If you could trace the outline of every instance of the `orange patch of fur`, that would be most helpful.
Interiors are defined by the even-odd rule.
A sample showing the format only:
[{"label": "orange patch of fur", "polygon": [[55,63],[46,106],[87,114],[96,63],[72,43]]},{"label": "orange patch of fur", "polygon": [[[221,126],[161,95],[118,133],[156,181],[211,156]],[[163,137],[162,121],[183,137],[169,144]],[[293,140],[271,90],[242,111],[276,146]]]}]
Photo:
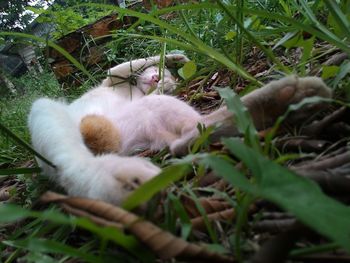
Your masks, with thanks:
[{"label": "orange patch of fur", "polygon": [[116,129],[109,120],[103,116],[99,115],[87,115],[81,120],[80,127],[80,131],[83,137],[85,143],[88,148],[96,155],[105,153],[118,152],[120,149],[120,134],[117,128]]}]

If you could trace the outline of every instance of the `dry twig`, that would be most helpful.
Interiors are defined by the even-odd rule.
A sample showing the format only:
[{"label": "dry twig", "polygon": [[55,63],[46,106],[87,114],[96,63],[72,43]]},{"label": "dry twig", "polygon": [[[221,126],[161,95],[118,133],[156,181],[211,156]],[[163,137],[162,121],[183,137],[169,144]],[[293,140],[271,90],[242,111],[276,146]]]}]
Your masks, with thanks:
[{"label": "dry twig", "polygon": [[51,192],[47,192],[42,196],[41,200],[45,202],[55,202],[61,204],[69,212],[76,215],[84,215],[96,223],[104,225],[106,222],[114,224],[121,224],[159,256],[162,259],[180,258],[183,259],[194,260],[202,262],[235,262],[232,258],[212,252],[201,246],[194,244],[188,242],[175,236],[170,233],[163,230],[151,223],[142,219],[134,214],[123,209],[101,201],[77,197],[69,197]]}]

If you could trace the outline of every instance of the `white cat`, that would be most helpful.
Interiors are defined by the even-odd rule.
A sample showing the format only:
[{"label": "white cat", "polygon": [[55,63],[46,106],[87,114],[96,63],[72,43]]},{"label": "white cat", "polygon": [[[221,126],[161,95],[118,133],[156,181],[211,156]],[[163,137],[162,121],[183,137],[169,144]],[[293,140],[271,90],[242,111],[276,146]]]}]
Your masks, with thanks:
[{"label": "white cat", "polygon": [[[207,127],[219,123],[224,124],[216,135],[236,135],[237,131],[232,120],[234,116],[224,107],[208,115],[202,116],[191,107],[177,98],[165,95],[153,95],[145,96],[153,86],[157,86],[156,93],[158,93],[161,83],[158,79],[157,67],[151,67],[139,76],[137,86],[131,86],[118,83],[115,88],[111,88],[112,84],[129,76],[136,68],[141,69],[143,65],[150,66],[159,61],[158,56],[151,59],[142,59],[122,64],[112,69],[110,74],[120,76],[109,78],[103,81],[101,86],[90,91],[70,105],[60,102],[47,99],[41,99],[34,103],[29,119],[29,124],[34,148],[57,166],[56,171],[41,162],[40,163],[46,173],[59,182],[70,195],[76,195],[105,200],[117,204],[126,197],[131,190],[159,173],[160,169],[144,159],[133,157],[121,157],[130,153],[139,148],[150,148],[156,150],[168,145],[174,154],[182,154],[186,152],[188,146],[198,135],[197,124],[201,123]],[[298,102],[305,97],[317,95],[330,98],[331,92],[319,78],[305,78],[289,77],[281,80],[272,82],[261,89],[257,90],[242,98],[243,102],[251,113],[254,121],[259,129],[271,124],[278,116],[284,112],[290,104]],[[80,130],[81,119],[88,115],[104,116],[119,132],[120,144],[118,154],[106,154],[95,156],[85,145]],[[186,57],[179,55],[169,55],[166,60],[173,61],[187,61]],[[170,84],[163,89],[168,90],[173,89],[175,84],[172,78],[165,75],[164,82]],[[151,71],[150,77],[143,78]]]},{"label": "white cat", "polygon": [[[165,70],[163,80],[158,81],[158,68],[152,66],[159,63],[159,56],[136,60],[118,65],[109,71],[112,76],[103,81],[101,85],[88,92],[80,98],[70,104],[60,101],[44,98],[35,101],[29,114],[28,123],[32,139],[32,143],[35,149],[53,163],[57,167],[55,169],[38,159],[39,165],[43,168],[43,172],[65,189],[70,195],[83,196],[103,200],[117,204],[139,185],[158,174],[160,169],[147,160],[136,157],[124,157],[114,154],[107,154],[100,156],[94,156],[84,143],[79,127],[81,119],[88,114],[94,114],[111,117],[126,105],[144,96],[155,85],[157,93],[161,87],[166,91],[172,91],[175,87],[175,82],[169,71]],[[184,55],[166,55],[166,62],[172,63],[189,61]],[[129,77],[134,73],[139,73],[140,69],[145,71],[137,77],[137,84],[133,85],[126,82],[114,84]]]}]

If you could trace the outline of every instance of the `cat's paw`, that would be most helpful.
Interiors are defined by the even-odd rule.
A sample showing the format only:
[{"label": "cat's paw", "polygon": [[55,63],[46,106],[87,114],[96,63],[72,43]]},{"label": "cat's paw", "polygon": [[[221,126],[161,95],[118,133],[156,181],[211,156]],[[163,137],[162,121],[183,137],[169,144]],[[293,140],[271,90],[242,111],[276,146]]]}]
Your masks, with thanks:
[{"label": "cat's paw", "polygon": [[161,170],[150,162],[144,159],[136,157],[121,157],[110,154],[105,156],[96,157],[98,164],[100,168],[94,176],[95,180],[91,180],[91,187],[87,197],[103,200],[118,205],[134,190],[147,181],[159,174]]},{"label": "cat's paw", "polygon": [[191,61],[184,55],[179,53],[177,54],[169,54],[165,56],[166,58],[166,63],[167,67],[173,67],[179,64],[184,64],[189,61]]},{"label": "cat's paw", "polygon": [[195,140],[199,135],[199,132],[197,128],[193,128],[193,129],[189,131],[184,134],[179,138],[173,141],[170,146],[170,151],[173,156],[182,156],[186,155],[189,151],[189,147],[192,145]]}]

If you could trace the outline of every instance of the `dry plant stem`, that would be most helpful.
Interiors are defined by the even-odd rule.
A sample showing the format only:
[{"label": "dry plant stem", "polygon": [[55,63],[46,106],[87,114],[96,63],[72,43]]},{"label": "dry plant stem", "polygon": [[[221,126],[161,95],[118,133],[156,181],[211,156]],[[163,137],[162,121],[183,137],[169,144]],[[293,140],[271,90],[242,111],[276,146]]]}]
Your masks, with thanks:
[{"label": "dry plant stem", "polygon": [[[101,218],[106,221],[121,224],[159,256],[161,259],[182,258],[180,259],[195,260],[201,262],[233,262],[235,261],[231,258],[206,250],[205,248],[195,244],[189,243],[172,235],[171,233],[164,231],[151,223],[144,220],[134,214],[112,205],[101,201],[75,197],[69,197],[51,192],[47,192],[42,196],[41,200],[45,202],[54,202],[68,206],[71,212],[77,212],[81,214],[81,210],[85,212],[87,217],[94,221],[97,218]],[[100,219],[98,223],[103,223]],[[94,215],[91,217],[88,215]]]},{"label": "dry plant stem", "polygon": [[325,62],[322,64],[327,66],[334,65],[340,65],[343,61],[349,57],[349,55],[347,53],[343,52],[344,53],[339,53],[335,54],[332,56]]},{"label": "dry plant stem", "polygon": [[99,217],[82,210],[78,209],[66,204],[61,204],[62,208],[71,214],[73,214],[80,217],[84,217],[88,218],[94,222],[95,223],[101,226],[109,226],[114,227],[118,229],[123,230],[124,228],[122,224],[112,222]]},{"label": "dry plant stem", "polygon": [[325,128],[329,127],[331,123],[333,123],[338,120],[345,114],[346,110],[347,110],[345,106],[343,106],[331,114],[326,116],[326,117],[319,121],[314,122],[307,126],[302,128],[301,133],[301,134],[315,137],[323,132]]},{"label": "dry plant stem", "polygon": [[306,137],[304,138],[291,138],[281,139],[276,141],[275,146],[279,149],[290,151],[300,150],[304,152],[319,152],[325,150],[325,147],[329,145],[329,142],[324,140],[314,140]]},{"label": "dry plant stem", "polygon": [[291,167],[291,169],[298,173],[302,173],[307,170],[313,170],[313,171],[330,169],[344,165],[350,162],[350,151],[348,151],[341,154],[329,158],[314,162],[313,161],[302,164],[297,166]]},{"label": "dry plant stem", "polygon": [[[214,198],[200,198],[199,201],[201,205],[207,214],[210,214],[215,212],[219,212],[231,208],[231,206],[228,202],[220,200],[218,200]],[[198,209],[194,200],[189,197],[185,195],[181,195],[181,200],[189,216],[192,218],[200,217],[201,215],[200,211]]]},{"label": "dry plant stem", "polygon": [[350,192],[350,164],[348,163],[346,164],[332,169],[320,170],[295,170],[298,174],[313,180],[317,182],[324,191],[329,194],[336,195],[348,195]]},{"label": "dry plant stem", "polygon": [[[235,217],[235,210],[232,208],[229,209],[217,212],[211,213],[212,214],[207,214],[207,217],[209,222],[216,221],[227,221],[225,222],[232,221]],[[201,216],[200,216],[192,219],[191,220],[192,227],[197,230],[205,230],[206,228],[206,226],[204,218]]]}]

